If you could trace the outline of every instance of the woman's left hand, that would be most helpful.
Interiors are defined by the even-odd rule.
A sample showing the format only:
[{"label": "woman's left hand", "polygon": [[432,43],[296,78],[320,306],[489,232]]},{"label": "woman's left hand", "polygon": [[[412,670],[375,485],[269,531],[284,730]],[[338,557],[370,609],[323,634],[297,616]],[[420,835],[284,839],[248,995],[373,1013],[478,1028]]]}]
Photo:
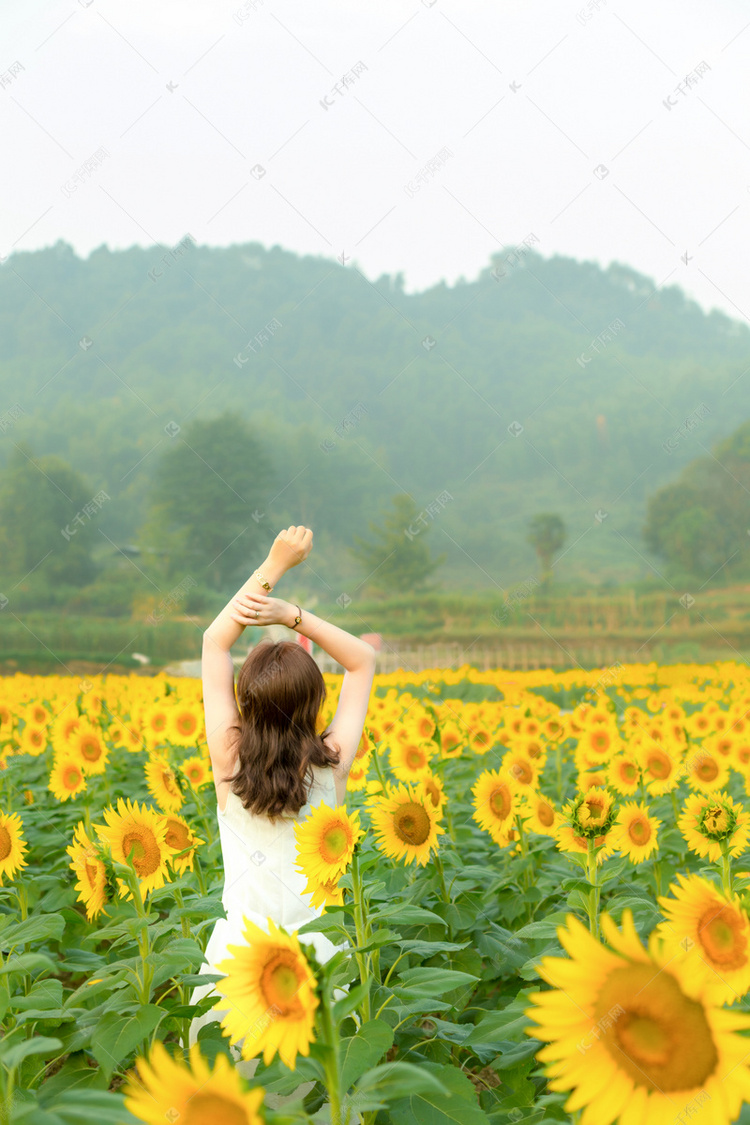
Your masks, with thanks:
[{"label": "woman's left hand", "polygon": [[230,615],[233,620],[242,626],[265,626],[275,624],[283,624],[289,626],[296,615],[296,607],[283,600],[256,593],[245,592],[236,596],[232,600],[232,611]]}]

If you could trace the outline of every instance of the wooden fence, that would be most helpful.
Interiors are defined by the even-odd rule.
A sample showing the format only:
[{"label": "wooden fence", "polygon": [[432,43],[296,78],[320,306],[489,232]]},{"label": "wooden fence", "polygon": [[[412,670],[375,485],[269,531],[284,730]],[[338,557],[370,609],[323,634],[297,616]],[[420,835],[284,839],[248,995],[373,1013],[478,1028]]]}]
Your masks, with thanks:
[{"label": "wooden fence", "polygon": [[[573,649],[562,643],[545,646],[520,643],[483,647],[453,643],[426,644],[403,649],[385,648],[377,654],[377,673],[387,673],[401,670],[419,672],[431,668],[458,668],[465,664],[484,670],[503,668],[522,670],[549,668],[564,669],[582,668],[587,669],[611,667],[614,663],[642,663],[651,660],[648,646],[625,646],[594,644]],[[342,672],[341,666],[329,656],[317,650],[314,655],[323,672]]]}]

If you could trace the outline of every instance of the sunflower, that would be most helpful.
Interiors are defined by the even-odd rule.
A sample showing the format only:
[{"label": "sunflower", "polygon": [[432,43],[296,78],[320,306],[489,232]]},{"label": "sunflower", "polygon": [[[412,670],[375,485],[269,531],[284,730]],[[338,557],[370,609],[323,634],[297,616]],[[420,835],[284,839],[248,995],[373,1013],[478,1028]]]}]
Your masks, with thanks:
[{"label": "sunflower", "polygon": [[19,743],[18,753],[26,753],[32,756],[40,756],[45,750],[48,743],[47,726],[27,721],[22,732],[17,736]]},{"label": "sunflower", "polygon": [[427,711],[422,711],[418,716],[415,723],[418,736],[423,739],[428,740],[433,738],[436,729],[436,725],[434,720]]},{"label": "sunflower", "polygon": [[[147,806],[118,798],[117,812],[110,806],[104,810],[105,825],[94,825],[97,835],[109,845],[113,859],[122,864],[128,864],[128,854],[132,851],[132,865],[139,880],[142,894],[159,888],[169,880],[167,861],[170,851],[165,842],[167,828],[164,816]],[[120,889],[125,898],[131,897],[125,885],[120,879]]]},{"label": "sunflower", "polygon": [[495,742],[493,730],[485,725],[476,725],[472,730],[469,739],[469,745],[474,752],[480,755],[483,755],[491,750]]},{"label": "sunflower", "polygon": [[374,749],[382,740],[383,736],[381,723],[378,721],[370,721],[369,719],[362,734],[366,733]]},{"label": "sunflower", "polygon": [[678,874],[679,885],[670,885],[673,898],[661,897],[658,901],[666,920],[655,928],[667,954],[677,957],[687,956],[696,970],[703,973],[709,986],[717,988],[717,1002],[730,1004],[750,991],[750,921],[737,895],[728,896],[706,879],[696,875],[685,876]]},{"label": "sunflower", "polygon": [[[563,820],[559,823],[555,835],[558,851],[588,855],[589,849],[589,837],[577,834],[570,823]],[[597,864],[601,863],[612,855],[615,849],[612,840],[612,832],[593,837]]]},{"label": "sunflower", "polygon": [[0,811],[0,884],[2,884],[3,876],[8,876],[11,880],[19,870],[27,865],[27,861],[23,857],[27,845],[22,834],[23,823],[18,813],[11,813],[7,814]]},{"label": "sunflower", "polygon": [[538,792],[523,793],[519,812],[525,823],[527,830],[531,831],[540,835],[555,837],[557,829],[560,823],[560,816],[552,802]]},{"label": "sunflower", "polygon": [[611,837],[614,847],[636,864],[648,858],[658,847],[657,832],[661,825],[660,821],[649,815],[649,809],[646,805],[633,802],[628,802],[621,807],[614,824]]},{"label": "sunflower", "polygon": [[565,737],[566,732],[562,722],[557,717],[551,716],[542,722],[541,732],[548,741],[554,743]]},{"label": "sunflower", "polygon": [[87,775],[102,774],[106,771],[109,749],[106,745],[101,730],[90,723],[81,720],[70,737],[68,745],[70,750],[78,759]]},{"label": "sunflower", "polygon": [[593,757],[597,763],[602,763],[608,760],[620,746],[616,729],[612,729],[608,724],[610,720],[606,719],[605,722],[598,722],[584,732],[579,740],[579,745],[588,755]]},{"label": "sunflower", "polygon": [[643,772],[643,779],[650,793],[655,796],[662,795],[675,789],[679,783],[681,755],[671,755],[664,749],[651,743],[647,748],[640,750],[639,755]]},{"label": "sunflower", "polygon": [[432,805],[437,812],[437,816],[441,816],[446,802],[446,796],[442,780],[437,774],[429,774],[421,778],[417,784],[417,791],[424,794],[427,799]]},{"label": "sunflower", "polygon": [[147,745],[141,734],[139,724],[133,719],[129,719],[122,724],[122,732],[124,745],[129,752],[136,753],[147,749]]},{"label": "sunflower", "polygon": [[443,725],[439,731],[441,752],[443,758],[459,757],[462,753],[462,749],[467,740],[466,736],[455,721]]},{"label": "sunflower", "polygon": [[8,704],[0,703],[0,739],[8,739],[13,733],[15,726],[15,717]]},{"label": "sunflower", "polygon": [[226,1056],[218,1052],[212,1071],[202,1056],[197,1042],[190,1048],[187,1066],[172,1059],[163,1044],[157,1040],[152,1045],[148,1059],[139,1057],[122,1090],[125,1096],[125,1107],[137,1119],[150,1125],[162,1125],[166,1122],[174,1122],[178,1125],[207,1125],[214,1122],[221,1122],[227,1125],[262,1125],[262,1118],[258,1113],[265,1093],[259,1088],[245,1090],[243,1081]]},{"label": "sunflower", "polygon": [[691,851],[716,863],[722,855],[722,846],[726,847],[730,855],[736,857],[746,850],[748,839],[748,823],[750,816],[739,803],[734,803],[727,792],[707,795],[701,794],[690,795],[686,800],[681,815],[678,819],[678,827]]},{"label": "sunflower", "polygon": [[726,1125],[735,1120],[750,1089],[750,1071],[746,1064],[748,1040],[735,1033],[750,1027],[750,1015],[718,1008],[682,960],[668,958],[660,951],[658,939],[652,933],[647,951],[637,935],[630,910],[624,910],[621,933],[606,913],[601,916],[602,929],[610,948],[596,940],[574,916],[567,916],[567,929],[558,927],[558,937],[569,958],[543,957],[538,973],[553,989],[532,993],[526,1014],[538,1022],[525,1033],[548,1042],[535,1056],[548,1066],[548,1086],[553,1090],[571,1091],[564,1107],[568,1114],[585,1106],[583,1118],[587,1125],[610,1125],[617,1118],[621,1125],[649,1125],[674,1121],[680,1109],[690,1108],[692,1118],[707,1101],[712,1125]]},{"label": "sunflower", "polygon": [[480,774],[472,789],[474,808],[473,818],[483,830],[488,831],[498,845],[504,847],[509,843],[515,826],[515,816],[518,810],[519,798],[519,790],[515,780],[503,770],[494,771],[487,770]]},{"label": "sunflower", "polygon": [[689,787],[704,793],[717,791],[725,787],[729,779],[729,768],[725,761],[704,749],[700,749],[683,763]]},{"label": "sunflower", "polygon": [[435,750],[435,743],[409,741],[396,743],[390,748],[389,763],[392,772],[398,780],[408,782],[418,780],[430,772],[430,762]]},{"label": "sunflower", "polygon": [[536,789],[538,780],[538,768],[532,760],[524,754],[514,751],[507,751],[502,760],[501,768],[512,776],[520,790]]},{"label": "sunflower", "polygon": [[210,763],[201,755],[197,755],[184,759],[179,768],[181,772],[187,779],[193,789],[198,789],[207,784],[211,781],[211,772]]},{"label": "sunflower", "polygon": [[641,767],[636,757],[627,753],[615,755],[610,761],[607,773],[607,785],[621,795],[632,796],[637,792],[641,776]]},{"label": "sunflower", "polygon": [[170,714],[167,730],[167,735],[170,742],[176,745],[191,746],[196,745],[200,737],[202,722],[198,709],[188,703],[184,703],[173,708]]},{"label": "sunflower", "polygon": [[302,893],[311,896],[310,905],[314,908],[343,904],[343,891],[338,885],[338,878],[322,883],[308,877],[308,882]]},{"label": "sunflower", "polygon": [[354,791],[362,790],[367,786],[369,763],[369,757],[361,761],[354,761],[351,766],[347,778],[347,789]]},{"label": "sunflower", "polygon": [[424,791],[404,784],[389,788],[386,794],[372,802],[370,806],[370,817],[379,850],[387,857],[426,865],[432,850],[438,850],[438,835],[445,831],[438,824],[440,814]]},{"label": "sunflower", "polygon": [[509,734],[513,736],[521,736],[523,731],[524,719],[523,715],[514,715],[506,719],[506,724]]},{"label": "sunflower", "polygon": [[177,812],[183,804],[183,797],[177,776],[166,758],[157,752],[149,755],[145,767],[145,771],[148,790],[164,812]]},{"label": "sunflower", "polygon": [[123,724],[116,722],[111,722],[107,727],[105,731],[105,740],[111,749],[117,751],[121,749],[125,749],[125,732]]},{"label": "sunflower", "polygon": [[168,861],[173,870],[179,874],[193,869],[193,861],[198,845],[203,844],[204,840],[196,836],[185,819],[171,812],[163,817],[166,823],[165,846],[175,853],[168,856]]},{"label": "sunflower", "polygon": [[168,730],[168,737],[174,746],[197,746],[204,731],[204,722],[198,705],[194,703],[184,702],[172,708]]},{"label": "sunflower", "polygon": [[712,725],[711,718],[706,709],[695,713],[685,720],[685,726],[689,734],[699,739],[705,735],[710,735],[712,731]]},{"label": "sunflower", "polygon": [[35,702],[30,709],[30,721],[39,725],[44,725],[48,724],[52,717],[51,712],[40,702]]},{"label": "sunflower", "polygon": [[71,858],[70,867],[77,877],[76,889],[79,901],[83,903],[89,921],[93,921],[104,909],[107,904],[107,869],[99,846],[87,836],[84,823],[80,822],[74,830],[73,843],[65,849]]},{"label": "sunflower", "polygon": [[594,787],[587,789],[562,808],[562,814],[576,835],[591,838],[607,834],[611,828],[615,818],[615,809],[613,799],[604,787]]},{"label": "sunflower", "polygon": [[87,786],[83,768],[79,760],[69,752],[62,752],[55,760],[50,773],[48,788],[57,799],[62,802],[83,792]]},{"label": "sunflower", "polygon": [[732,758],[734,753],[735,746],[739,744],[739,732],[734,732],[731,734],[725,734],[715,739],[708,740],[704,740],[704,747],[710,749],[712,753],[724,758]]},{"label": "sunflower", "polygon": [[316,882],[323,883],[338,879],[351,861],[357,843],[363,834],[359,824],[359,814],[356,810],[350,815],[343,806],[332,808],[322,801],[303,822],[294,824],[297,852],[297,869]]},{"label": "sunflower", "polygon": [[373,751],[374,744],[367,727],[363,727],[362,734],[355,755],[354,761],[359,762],[369,761],[370,756]]},{"label": "sunflower", "polygon": [[521,723],[521,731],[525,736],[534,737],[540,732],[541,726],[540,722],[534,716],[530,716],[523,719]]},{"label": "sunflower", "polygon": [[288,1068],[295,1070],[297,1054],[307,1055],[314,1036],[315,1011],[319,1004],[315,980],[295,934],[286,934],[269,918],[268,933],[246,918],[243,935],[245,944],[226,946],[231,956],[216,965],[216,971],[227,975],[214,986],[224,999],[217,1001],[213,1008],[224,1011],[221,1024],[233,1045],[240,1045],[242,1059],[249,1059],[263,1052],[264,1064],[269,1065],[277,1051]]},{"label": "sunflower", "polygon": [[750,742],[746,741],[738,741],[732,748],[730,763],[735,769],[746,777],[750,764]]},{"label": "sunflower", "polygon": [[586,791],[593,788],[606,788],[607,780],[607,773],[600,770],[588,770],[579,774],[577,778],[577,786],[580,791]]},{"label": "sunflower", "polygon": [[149,747],[153,748],[166,742],[170,731],[170,708],[160,700],[144,710],[142,717],[142,727],[144,739]]}]

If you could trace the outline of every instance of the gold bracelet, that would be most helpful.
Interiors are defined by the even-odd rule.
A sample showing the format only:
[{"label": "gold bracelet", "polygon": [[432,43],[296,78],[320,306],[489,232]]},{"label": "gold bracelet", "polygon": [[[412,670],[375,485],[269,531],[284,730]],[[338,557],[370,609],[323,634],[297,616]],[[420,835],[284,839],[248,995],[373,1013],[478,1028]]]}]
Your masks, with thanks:
[{"label": "gold bracelet", "polygon": [[293,624],[290,628],[294,629],[297,625],[301,623],[301,609],[299,605],[297,605],[298,613],[295,617]]},{"label": "gold bracelet", "polygon": [[255,572],[254,576],[256,579],[265,590],[270,592],[273,587],[266,581],[264,577],[259,570]]}]

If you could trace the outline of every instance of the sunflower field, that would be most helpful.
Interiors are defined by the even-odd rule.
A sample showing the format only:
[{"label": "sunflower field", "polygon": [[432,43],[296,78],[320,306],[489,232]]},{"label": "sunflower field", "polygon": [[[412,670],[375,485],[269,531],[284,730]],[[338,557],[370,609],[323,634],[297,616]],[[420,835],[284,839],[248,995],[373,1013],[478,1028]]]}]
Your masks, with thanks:
[{"label": "sunflower field", "polygon": [[[750,717],[750,677],[742,664],[620,665],[588,672],[439,670],[376,676],[364,734],[350,777],[346,807],[319,806],[296,830],[298,868],[316,916],[294,933],[247,922],[244,939],[214,974],[205,972],[204,951],[215,921],[223,916],[223,878],[215,793],[205,739],[200,681],[165,676],[5,677],[0,724],[0,1125],[138,1125],[248,1125],[314,1122],[336,1125],[499,1125],[523,1123],[750,1125]],[[342,677],[328,674],[320,731],[334,714]],[[309,939],[324,934],[338,951],[320,963]],[[190,1045],[190,1022],[201,1019],[197,1041]]]}]

